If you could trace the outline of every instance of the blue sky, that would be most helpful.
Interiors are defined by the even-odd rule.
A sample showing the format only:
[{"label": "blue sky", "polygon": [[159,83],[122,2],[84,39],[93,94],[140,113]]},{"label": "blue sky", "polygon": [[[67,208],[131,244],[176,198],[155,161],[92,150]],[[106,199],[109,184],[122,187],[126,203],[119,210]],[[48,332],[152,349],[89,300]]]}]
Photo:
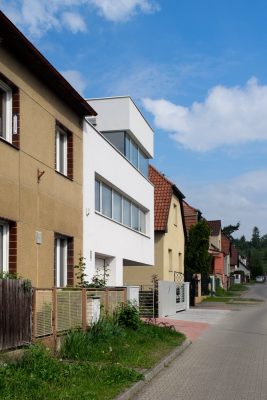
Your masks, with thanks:
[{"label": "blue sky", "polygon": [[223,226],[241,221],[240,235],[245,234],[249,239],[254,225],[259,227],[261,234],[267,234],[267,145],[267,30],[266,25],[267,5],[266,1],[228,0],[67,0],[0,0],[0,7],[49,60],[86,98],[130,94],[155,130],[155,157],[153,164],[175,182],[190,204],[201,210],[207,219],[221,219]]}]

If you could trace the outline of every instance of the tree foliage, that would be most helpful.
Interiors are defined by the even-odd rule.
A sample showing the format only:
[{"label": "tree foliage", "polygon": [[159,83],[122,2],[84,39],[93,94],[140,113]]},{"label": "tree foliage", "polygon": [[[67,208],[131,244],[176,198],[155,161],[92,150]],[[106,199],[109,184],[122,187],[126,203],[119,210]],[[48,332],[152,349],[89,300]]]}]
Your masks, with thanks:
[{"label": "tree foliage", "polygon": [[196,273],[200,273],[204,276],[208,276],[211,271],[211,264],[212,256],[208,253],[209,245],[210,229],[206,221],[202,220],[197,223],[190,228],[188,241],[186,246],[185,257],[185,265],[187,270]]},{"label": "tree foliage", "polygon": [[239,230],[240,224],[240,222],[239,222],[235,225],[231,225],[225,226],[222,230],[222,231],[228,238],[232,239],[232,235],[235,231]]}]

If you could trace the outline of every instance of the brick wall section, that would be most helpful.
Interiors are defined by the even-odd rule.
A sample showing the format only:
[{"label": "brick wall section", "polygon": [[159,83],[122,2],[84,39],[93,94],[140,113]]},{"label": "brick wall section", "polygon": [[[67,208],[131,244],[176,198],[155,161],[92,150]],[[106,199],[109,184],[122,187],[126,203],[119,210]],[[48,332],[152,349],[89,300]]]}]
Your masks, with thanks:
[{"label": "brick wall section", "polygon": [[17,273],[17,226],[16,222],[12,222],[9,222],[9,273],[13,274]]},{"label": "brick wall section", "polygon": [[19,149],[20,147],[20,93],[18,88],[14,89],[13,88],[12,97],[12,111],[13,119],[16,114],[17,117],[17,134],[12,133],[12,144]]},{"label": "brick wall section", "polygon": [[73,238],[68,238],[67,260],[67,286],[73,286],[74,284],[74,243]]}]

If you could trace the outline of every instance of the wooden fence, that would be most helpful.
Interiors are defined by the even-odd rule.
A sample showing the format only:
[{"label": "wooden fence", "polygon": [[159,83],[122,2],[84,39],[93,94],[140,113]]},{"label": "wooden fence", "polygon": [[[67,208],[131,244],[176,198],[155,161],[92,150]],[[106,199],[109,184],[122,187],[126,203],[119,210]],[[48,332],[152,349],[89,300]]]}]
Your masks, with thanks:
[{"label": "wooden fence", "polygon": [[32,334],[32,290],[27,281],[10,279],[0,279],[0,350],[4,350],[21,346],[31,342]]}]

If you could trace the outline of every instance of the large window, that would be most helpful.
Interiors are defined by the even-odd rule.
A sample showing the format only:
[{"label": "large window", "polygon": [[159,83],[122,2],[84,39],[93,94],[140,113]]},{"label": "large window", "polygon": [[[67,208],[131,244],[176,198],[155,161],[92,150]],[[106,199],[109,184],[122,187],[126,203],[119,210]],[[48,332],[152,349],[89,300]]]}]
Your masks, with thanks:
[{"label": "large window", "polygon": [[5,82],[0,81],[0,136],[6,140],[10,142],[12,142],[12,91],[10,87],[4,83]]},{"label": "large window", "polygon": [[127,132],[123,131],[114,131],[112,132],[102,132],[103,136],[112,144],[132,163],[144,176],[148,177],[148,157],[144,153],[134,141],[128,134]]},{"label": "large window", "polygon": [[146,234],[146,221],[147,213],[136,204],[128,199],[117,191],[105,184],[96,178],[95,183],[95,210],[100,213],[130,228],[143,233]]},{"label": "large window", "polygon": [[56,170],[62,174],[72,179],[73,177],[73,141],[72,134],[69,130],[59,123],[57,121],[56,126]]},{"label": "large window", "polygon": [[9,236],[9,228],[8,223],[7,223],[0,221],[0,273],[8,272],[8,264]]}]

